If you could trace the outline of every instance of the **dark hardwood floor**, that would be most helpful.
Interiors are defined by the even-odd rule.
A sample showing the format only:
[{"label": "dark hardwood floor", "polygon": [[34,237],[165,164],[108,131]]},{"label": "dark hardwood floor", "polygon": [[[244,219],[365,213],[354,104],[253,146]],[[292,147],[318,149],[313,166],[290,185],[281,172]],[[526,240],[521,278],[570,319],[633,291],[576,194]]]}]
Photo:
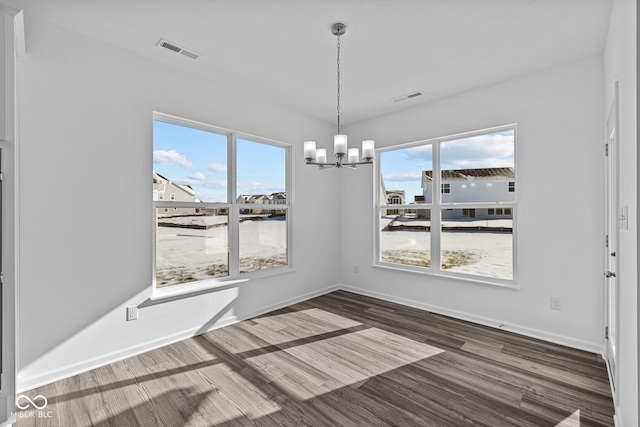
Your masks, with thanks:
[{"label": "dark hardwood floor", "polygon": [[601,356],[342,291],[338,291],[69,378],[31,391],[27,395],[43,395],[49,400],[43,418],[21,416],[34,408],[23,411],[16,426],[117,426],[342,426],[612,426],[613,405],[604,362]]}]

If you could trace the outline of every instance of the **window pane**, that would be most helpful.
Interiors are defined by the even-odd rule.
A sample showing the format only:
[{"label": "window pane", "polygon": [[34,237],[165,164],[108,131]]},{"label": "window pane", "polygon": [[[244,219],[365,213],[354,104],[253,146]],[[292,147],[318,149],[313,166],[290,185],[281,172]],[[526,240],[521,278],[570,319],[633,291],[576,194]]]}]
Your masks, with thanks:
[{"label": "window pane", "polygon": [[393,204],[432,203],[432,198],[431,192],[427,193],[427,183],[431,182],[432,172],[432,146],[429,144],[403,149],[381,152],[379,157],[381,174],[380,185],[380,205]]},{"label": "window pane", "polygon": [[430,209],[380,209],[380,261],[384,262],[428,268],[431,266],[430,243]]},{"label": "window pane", "polygon": [[441,266],[442,270],[510,280],[513,279],[513,219],[506,216],[489,215],[488,209],[472,209],[442,209],[441,240]]},{"label": "window pane", "polygon": [[278,147],[246,140],[237,139],[237,201],[241,203],[270,203],[274,196],[278,196],[281,204],[286,204],[286,148]]},{"label": "window pane", "polygon": [[156,226],[156,284],[157,288],[219,277],[228,276],[228,214],[227,209],[208,209],[197,207],[191,208],[158,208]]},{"label": "window pane", "polygon": [[[442,203],[487,202],[514,201],[515,175],[514,149],[515,135],[513,130],[506,131],[441,142],[441,176],[443,188],[442,195]],[[448,191],[444,191],[444,186],[448,184]]]},{"label": "window pane", "polygon": [[153,139],[153,166],[154,170],[153,183],[153,200],[184,202],[194,202],[194,201],[227,203],[227,146],[228,136],[220,134],[154,120]]},{"label": "window pane", "polygon": [[239,242],[239,261],[240,273],[262,270],[287,265],[287,224],[286,209],[277,209],[279,210],[259,208],[261,209],[240,209]]}]

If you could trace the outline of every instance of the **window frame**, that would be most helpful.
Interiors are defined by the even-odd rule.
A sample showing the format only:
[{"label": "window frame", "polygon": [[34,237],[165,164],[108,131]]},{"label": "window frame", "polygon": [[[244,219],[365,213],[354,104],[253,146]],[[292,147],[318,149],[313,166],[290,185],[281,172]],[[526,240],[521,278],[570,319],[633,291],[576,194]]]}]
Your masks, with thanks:
[{"label": "window frame", "polygon": [[[293,170],[292,155],[293,145],[288,143],[216,126],[159,112],[153,111],[151,125],[157,121],[227,136],[227,202],[181,202],[162,200],[154,201],[150,190],[152,218],[152,264],[151,268],[152,282],[152,292],[151,299],[163,299],[187,294],[204,292],[218,288],[244,282],[256,278],[287,273],[295,270],[293,252],[292,222],[293,214]],[[228,209],[228,276],[182,283],[158,288],[156,281],[156,209],[186,207],[198,209]],[[285,150],[285,187],[286,201],[275,205],[237,203],[237,139],[278,147]],[[239,248],[240,244],[239,231],[240,209],[284,210],[286,215],[286,265],[255,271],[240,273]],[[153,156],[150,156],[153,170]]]},{"label": "window frame", "polygon": [[[441,144],[450,141],[507,131],[513,131],[514,139],[514,160],[515,178],[514,182],[518,182],[517,131],[517,123],[422,140],[389,146],[376,149],[376,156],[374,180],[374,251],[373,266],[375,267],[461,281],[507,288],[518,288],[517,275],[517,194],[514,190],[514,200],[507,202],[443,202],[443,193],[441,174]],[[419,208],[431,209],[430,222],[430,242],[431,264],[429,268],[385,262],[381,261],[381,211],[391,206],[389,203],[381,204],[380,192],[382,172],[380,159],[382,153],[415,147],[432,145],[432,189],[441,188],[440,192],[432,191],[432,200],[423,202]],[[512,279],[507,279],[476,275],[441,269],[441,242],[442,212],[457,209],[496,209],[511,208],[512,216]],[[416,204],[393,205],[392,209],[407,209],[416,208]],[[437,234],[432,230],[438,230]]]}]

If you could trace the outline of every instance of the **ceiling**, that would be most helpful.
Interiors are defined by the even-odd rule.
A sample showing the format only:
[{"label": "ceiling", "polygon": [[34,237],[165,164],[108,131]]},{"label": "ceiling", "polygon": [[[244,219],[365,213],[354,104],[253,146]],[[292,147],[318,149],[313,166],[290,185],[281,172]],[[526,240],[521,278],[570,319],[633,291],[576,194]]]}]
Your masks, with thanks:
[{"label": "ceiling", "polygon": [[[348,27],[341,39],[341,123],[348,124],[519,76],[537,70],[603,52],[611,5],[611,0],[232,0],[0,0],[4,3],[25,11],[25,21],[34,16],[190,73],[194,73],[253,96],[335,124],[336,112],[336,38],[329,30],[334,22],[343,22]],[[156,46],[161,37],[199,53],[202,57],[195,61]],[[424,96],[397,103],[390,99],[422,89]]]}]

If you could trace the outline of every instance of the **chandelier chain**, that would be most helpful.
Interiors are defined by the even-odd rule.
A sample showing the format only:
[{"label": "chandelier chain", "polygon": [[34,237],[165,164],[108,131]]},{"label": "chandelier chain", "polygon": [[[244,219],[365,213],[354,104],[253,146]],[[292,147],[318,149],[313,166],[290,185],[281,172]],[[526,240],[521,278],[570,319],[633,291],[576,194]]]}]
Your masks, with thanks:
[{"label": "chandelier chain", "polygon": [[338,130],[338,134],[340,134],[340,36],[338,33],[337,38],[337,118]]},{"label": "chandelier chain", "polygon": [[320,169],[337,168],[342,168],[344,167],[354,169],[359,165],[373,164],[375,156],[374,140],[362,140],[362,158],[358,148],[348,148],[347,139],[347,135],[340,134],[340,118],[341,108],[340,104],[341,88],[341,73],[340,64],[341,42],[341,35],[345,34],[346,26],[341,23],[336,23],[331,26],[331,33],[337,37],[337,55],[336,59],[337,71],[337,124],[338,132],[334,137],[334,155],[337,161],[333,162],[327,162],[327,150],[324,148],[317,148],[315,140],[304,141],[304,157],[306,165],[317,165]]}]

